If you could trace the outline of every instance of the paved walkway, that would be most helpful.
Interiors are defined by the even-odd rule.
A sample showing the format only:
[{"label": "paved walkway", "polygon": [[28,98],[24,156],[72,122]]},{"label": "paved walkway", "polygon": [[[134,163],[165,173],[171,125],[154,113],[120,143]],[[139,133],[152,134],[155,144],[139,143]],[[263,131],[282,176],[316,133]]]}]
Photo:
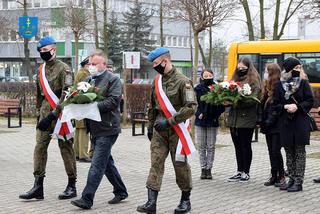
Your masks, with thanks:
[{"label": "paved walkway", "polygon": [[[145,184],[150,164],[149,143],[146,136],[132,137],[130,129],[125,129],[114,146],[113,153],[117,166],[128,188],[129,198],[120,204],[110,205],[106,202],[113,197],[112,188],[105,177],[96,195],[94,205],[91,210],[85,211],[78,209],[70,204],[70,200],[59,201],[57,197],[60,192],[64,190],[67,180],[62,161],[56,141],[52,141],[48,153],[47,174],[44,185],[45,197],[44,201],[23,201],[18,199],[18,195],[30,189],[33,184],[33,162],[32,158],[35,141],[35,129],[33,124],[24,124],[22,128],[10,129],[6,128],[4,120],[0,120],[0,167],[1,171],[0,178],[0,213],[51,213],[86,213],[130,214],[135,213],[136,206],[146,201],[147,196]],[[192,209],[191,214],[232,213],[320,213],[320,184],[313,184],[312,179],[320,174],[320,160],[308,158],[307,163],[305,183],[303,192],[297,193],[289,193],[280,191],[273,187],[266,187],[262,184],[268,176],[270,169],[267,150],[263,137],[260,135],[260,142],[253,144],[253,160],[251,170],[251,181],[245,184],[227,182],[226,178],[234,173],[236,165],[234,151],[229,134],[218,135],[218,144],[223,145],[217,149],[213,172],[213,180],[199,180],[200,170],[198,158],[191,163],[194,188],[191,195]],[[163,182],[163,188],[159,195],[158,213],[172,213],[180,198],[180,192],[175,182],[174,171],[168,158]],[[86,163],[78,163],[78,179],[77,186],[79,196],[85,184],[87,172],[90,164]],[[307,147],[307,153],[320,151],[320,142],[313,141],[311,146]]]}]

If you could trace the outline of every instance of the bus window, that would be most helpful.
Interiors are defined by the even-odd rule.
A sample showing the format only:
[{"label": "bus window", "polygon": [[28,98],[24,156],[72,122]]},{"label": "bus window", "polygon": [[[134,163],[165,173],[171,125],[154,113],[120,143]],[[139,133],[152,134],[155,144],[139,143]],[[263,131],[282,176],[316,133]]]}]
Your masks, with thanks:
[{"label": "bus window", "polygon": [[258,70],[259,69],[258,65],[259,67],[259,55],[257,54],[239,54],[238,56],[238,60],[243,57],[245,57],[249,58],[252,62],[255,68]]},{"label": "bus window", "polygon": [[299,60],[302,62],[303,66],[304,69],[307,75],[310,82],[311,83],[320,83],[320,57],[318,58],[305,58],[299,57]]}]

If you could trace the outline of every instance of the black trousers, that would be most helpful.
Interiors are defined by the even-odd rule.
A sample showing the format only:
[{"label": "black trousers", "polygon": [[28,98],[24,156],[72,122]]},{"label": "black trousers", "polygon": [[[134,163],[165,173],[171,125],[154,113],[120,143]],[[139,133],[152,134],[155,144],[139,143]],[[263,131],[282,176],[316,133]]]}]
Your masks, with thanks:
[{"label": "black trousers", "polygon": [[280,134],[278,133],[268,133],[264,136],[266,136],[266,140],[269,153],[269,157],[271,166],[271,173],[272,175],[276,175],[280,177],[283,177],[284,175],[284,169],[283,158],[281,153],[281,149]]},{"label": "black trousers", "polygon": [[249,173],[252,160],[252,150],[251,145],[254,129],[255,128],[230,128],[231,135],[235,148],[236,157],[237,161],[237,169],[240,173],[241,172]]}]

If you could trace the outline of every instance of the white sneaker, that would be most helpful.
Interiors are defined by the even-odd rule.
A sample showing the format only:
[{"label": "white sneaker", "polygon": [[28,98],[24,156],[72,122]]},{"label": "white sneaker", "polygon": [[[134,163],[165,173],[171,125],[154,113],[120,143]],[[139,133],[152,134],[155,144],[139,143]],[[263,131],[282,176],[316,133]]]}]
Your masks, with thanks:
[{"label": "white sneaker", "polygon": [[241,175],[244,173],[241,172],[236,172],[233,176],[228,178],[227,180],[230,182],[236,182],[240,180],[241,179]]},{"label": "white sneaker", "polygon": [[241,177],[239,181],[240,182],[244,183],[249,181],[250,177],[250,175],[246,173],[242,173]]}]

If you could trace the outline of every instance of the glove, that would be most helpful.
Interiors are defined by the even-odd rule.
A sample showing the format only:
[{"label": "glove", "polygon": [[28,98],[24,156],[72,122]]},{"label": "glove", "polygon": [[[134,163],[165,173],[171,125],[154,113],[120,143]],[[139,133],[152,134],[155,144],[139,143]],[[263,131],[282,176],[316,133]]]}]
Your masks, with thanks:
[{"label": "glove", "polygon": [[37,128],[42,131],[47,131],[49,128],[52,122],[52,121],[56,119],[56,117],[51,111],[50,114],[46,117],[44,118],[38,123]]},{"label": "glove", "polygon": [[147,136],[150,142],[152,140],[153,136],[153,128],[151,128],[153,127],[149,128],[148,127]]},{"label": "glove", "polygon": [[161,120],[157,120],[154,125],[155,130],[159,132],[164,131],[166,131],[170,126],[169,122],[165,119],[159,119]]}]

